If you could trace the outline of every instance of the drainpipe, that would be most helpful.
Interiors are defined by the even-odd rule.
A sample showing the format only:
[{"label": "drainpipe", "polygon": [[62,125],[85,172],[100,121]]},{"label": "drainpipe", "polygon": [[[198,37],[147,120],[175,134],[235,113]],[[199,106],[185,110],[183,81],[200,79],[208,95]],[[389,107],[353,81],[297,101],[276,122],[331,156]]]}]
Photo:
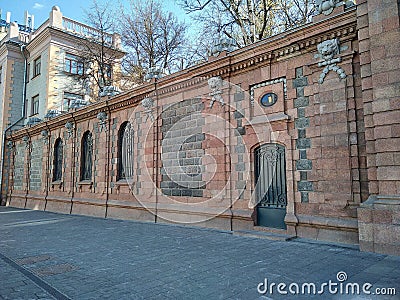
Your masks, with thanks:
[{"label": "drainpipe", "polygon": [[111,181],[110,172],[110,161],[111,141],[111,110],[109,106],[109,102],[107,98],[106,103],[108,111],[108,125],[107,140],[107,149],[106,178],[106,205],[105,218],[107,218],[108,210],[109,193],[110,179]]},{"label": "drainpipe", "polygon": [[[232,147],[231,136],[231,132],[230,128],[231,124],[231,114],[230,109],[232,101],[230,89],[231,89],[231,70],[232,58],[230,55],[229,60],[228,82],[229,84],[228,95],[228,99],[229,103],[226,107],[228,111],[228,143],[229,147]],[[230,159],[229,162],[229,171],[230,177],[229,175],[230,187],[230,208],[229,206],[230,214],[230,231],[233,231],[233,195],[232,191],[233,189],[232,170],[233,172],[232,163],[232,159]],[[234,153],[230,150],[230,154]],[[225,176],[227,175],[225,172]]]},{"label": "drainpipe", "polygon": [[[28,167],[27,170],[25,178],[26,184],[25,202],[24,209],[26,208],[28,196],[30,188],[30,179],[31,161],[32,153],[31,155],[32,149],[32,145],[31,134],[30,136],[29,131],[26,127],[25,132],[26,130],[26,134],[29,138],[28,144],[28,148],[27,159],[25,165],[26,166]],[[25,151],[26,153],[26,148]]]},{"label": "drainpipe", "polygon": [[46,137],[47,141],[47,154],[46,171],[45,175],[46,181],[45,190],[46,188],[45,199],[45,204],[44,211],[46,211],[47,205],[48,195],[49,191],[50,181],[51,180],[49,176],[51,176],[49,172],[50,170],[51,165],[51,161],[50,150],[52,145],[51,144],[51,137],[50,132],[51,132],[47,122],[45,122],[46,127],[48,132],[48,136]]},{"label": "drainpipe", "polygon": [[[28,59],[25,53],[26,49],[26,45],[24,44],[20,44],[20,49],[22,54],[24,58],[24,74],[23,79],[22,104],[23,102],[22,109],[22,117],[18,120],[6,128],[3,134],[2,147],[2,151],[1,172],[0,193],[0,205],[4,206],[7,202],[3,200],[3,182],[5,153],[5,143],[7,132],[13,127],[21,121],[25,119],[26,115],[25,107],[26,105],[26,99],[27,77],[27,59]],[[7,191],[5,194],[7,198],[8,189],[7,185],[6,190]]]},{"label": "drainpipe", "polygon": [[156,98],[156,118],[153,127],[156,131],[155,138],[155,144],[156,142],[155,149],[156,149],[155,166],[152,168],[155,169],[155,195],[156,199],[155,208],[155,223],[159,222],[158,221],[158,203],[159,199],[158,194],[159,194],[158,189],[158,184],[159,172],[158,174],[159,168],[159,162],[160,158],[159,156],[160,152],[159,145],[159,130],[158,126],[159,118],[158,120],[159,112],[159,97],[157,89],[157,78],[155,78],[154,86]]},{"label": "drainpipe", "polygon": [[71,172],[72,181],[71,196],[71,201],[70,214],[72,214],[73,207],[73,203],[76,185],[75,181],[76,171],[76,155],[75,151],[76,151],[75,145],[77,144],[77,125],[75,117],[73,112],[71,112],[71,116],[73,120],[74,125],[73,132],[73,136],[71,137],[69,137],[73,139],[72,146],[72,162],[71,167],[72,165]]}]

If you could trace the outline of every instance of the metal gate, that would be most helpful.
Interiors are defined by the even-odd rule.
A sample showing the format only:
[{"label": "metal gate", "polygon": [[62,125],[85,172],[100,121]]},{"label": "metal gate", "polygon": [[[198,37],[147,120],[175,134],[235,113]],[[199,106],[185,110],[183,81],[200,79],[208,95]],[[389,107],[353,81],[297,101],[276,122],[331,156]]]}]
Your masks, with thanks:
[{"label": "metal gate", "polygon": [[278,144],[265,144],[255,149],[255,177],[256,187],[255,189],[257,205],[257,225],[261,226],[286,229],[286,225],[284,221],[286,213],[287,200],[286,177],[285,154],[285,147]]}]

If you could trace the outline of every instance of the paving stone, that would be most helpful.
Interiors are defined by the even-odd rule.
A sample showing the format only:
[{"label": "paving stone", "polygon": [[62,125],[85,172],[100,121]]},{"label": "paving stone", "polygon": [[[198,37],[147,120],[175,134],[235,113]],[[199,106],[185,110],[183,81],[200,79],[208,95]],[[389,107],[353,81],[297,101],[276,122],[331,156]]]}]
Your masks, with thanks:
[{"label": "paving stone", "polygon": [[[1,237],[0,244],[0,254],[23,264],[29,270],[53,270],[57,265],[62,272],[48,272],[44,278],[49,285],[72,299],[288,299],[282,295],[262,295],[257,292],[257,285],[266,278],[271,282],[298,283],[314,281],[320,283],[335,280],[338,271],[347,272],[349,282],[370,282],[378,287],[394,287],[400,290],[399,275],[400,258],[372,253],[363,253],[353,248],[297,239],[290,241],[278,241],[233,235],[231,232],[166,224],[158,224],[96,218],[84,216],[62,215],[37,211],[21,212],[17,209],[0,207],[0,212],[9,211],[0,218]],[[51,295],[35,284],[27,277],[0,258],[0,299],[54,299]],[[322,298],[318,295],[295,295],[293,299],[347,299],[325,293]],[[45,219],[66,219],[62,222],[43,223],[39,226],[27,226]],[[26,226],[6,226],[20,223]],[[360,299],[386,299],[366,297]]]}]

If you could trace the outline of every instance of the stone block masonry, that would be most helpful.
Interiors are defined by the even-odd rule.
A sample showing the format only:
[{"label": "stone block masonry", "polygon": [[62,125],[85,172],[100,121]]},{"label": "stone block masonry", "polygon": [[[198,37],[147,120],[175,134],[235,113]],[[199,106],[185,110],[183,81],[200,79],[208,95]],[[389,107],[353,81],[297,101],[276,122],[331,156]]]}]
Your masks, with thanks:
[{"label": "stone block masonry", "polygon": [[43,145],[43,141],[41,140],[36,140],[32,142],[31,147],[32,147],[31,154],[31,158],[29,172],[29,186],[30,190],[36,191],[40,191],[42,187],[42,175]]},{"label": "stone block masonry", "polygon": [[199,197],[203,196],[204,183],[202,178],[202,174],[204,170],[201,159],[204,155],[202,144],[205,138],[202,128],[204,124],[204,119],[201,114],[204,106],[200,98],[186,100],[167,106],[162,113],[162,153],[161,158],[163,166],[161,170],[162,178],[161,185],[161,189],[164,195],[172,196]]},{"label": "stone block masonry", "polygon": [[26,149],[24,144],[19,144],[16,146],[15,153],[14,171],[13,174],[13,188],[16,190],[22,190],[23,188],[24,169],[25,165],[25,157]]},{"label": "stone block masonry", "polygon": [[296,161],[296,170],[300,172],[300,180],[297,184],[297,188],[301,195],[301,202],[305,203],[309,201],[309,192],[314,191],[313,183],[308,180],[308,174],[312,169],[312,161],[307,158],[307,150],[311,148],[311,140],[307,136],[307,130],[310,126],[310,118],[305,116],[305,110],[309,105],[309,98],[304,96],[304,89],[308,84],[308,78],[304,76],[303,66],[295,69],[296,78],[293,81],[293,86],[296,90],[296,97],[294,100],[294,106],[297,110],[297,118],[295,121],[295,127],[297,130],[298,137],[296,141],[296,146],[299,152],[299,160]]}]

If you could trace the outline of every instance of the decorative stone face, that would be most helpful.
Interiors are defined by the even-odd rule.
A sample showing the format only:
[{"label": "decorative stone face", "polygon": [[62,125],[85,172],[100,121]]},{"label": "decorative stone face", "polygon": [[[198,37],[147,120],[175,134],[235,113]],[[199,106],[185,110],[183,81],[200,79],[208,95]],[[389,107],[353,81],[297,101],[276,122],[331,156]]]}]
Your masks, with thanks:
[{"label": "decorative stone face", "polygon": [[47,130],[43,130],[42,129],[41,134],[44,144],[48,144],[48,139],[49,135]]},{"label": "decorative stone face", "polygon": [[335,7],[338,6],[338,5],[340,1],[338,0],[320,0],[316,3],[318,6],[318,10],[319,14],[322,14],[327,15],[331,14]]},{"label": "decorative stone face", "polygon": [[332,40],[327,40],[317,45],[317,48],[320,55],[323,60],[328,61],[330,60],[335,56],[339,54],[339,43],[338,39],[330,39]]},{"label": "decorative stone face", "polygon": [[340,54],[340,47],[338,39],[330,39],[332,40],[327,40],[317,45],[318,53],[315,57],[320,58],[324,61],[318,63],[319,67],[325,66],[322,72],[318,81],[321,85],[323,83],[325,78],[329,71],[333,71],[337,73],[342,80],[347,77],[344,70],[340,67],[335,64],[341,62],[341,58],[336,56]]},{"label": "decorative stone face", "polygon": [[70,138],[72,136],[74,125],[72,122],[67,122],[65,125],[66,130],[67,128],[68,136],[66,137]]},{"label": "decorative stone face", "polygon": [[106,132],[107,130],[107,123],[106,125],[107,118],[107,114],[104,112],[100,112],[99,114],[98,112],[97,118],[99,121],[99,128],[100,132],[104,129]]},{"label": "decorative stone face", "polygon": [[210,108],[212,108],[213,105],[215,101],[216,101],[220,102],[222,106],[225,104],[222,96],[222,91],[223,81],[221,77],[213,77],[208,80],[209,89],[212,91],[208,94],[212,97],[210,104]]},{"label": "decorative stone face", "polygon": [[153,99],[147,97],[145,98],[141,101],[142,106],[146,109],[149,109],[153,107],[154,103]]},{"label": "decorative stone face", "polygon": [[29,126],[33,126],[41,122],[42,121],[41,119],[36,117],[31,117],[33,118],[29,118],[27,124],[25,125]]},{"label": "decorative stone face", "polygon": [[153,68],[149,68],[145,76],[145,80],[148,80],[153,78],[158,79],[162,77],[162,70],[156,67],[151,67]]},{"label": "decorative stone face", "polygon": [[50,110],[52,109],[48,110],[45,116],[46,119],[51,119],[55,117],[56,117],[61,114],[60,111],[56,110]]},{"label": "decorative stone face", "polygon": [[151,121],[153,121],[155,120],[152,112],[154,104],[154,100],[152,98],[146,97],[141,102],[142,105],[144,109],[145,114],[146,112],[146,118],[145,120],[146,122],[149,117]]},{"label": "decorative stone face", "polygon": [[229,52],[233,51],[236,47],[236,43],[234,39],[225,38],[221,38],[211,50],[211,55],[216,56],[218,56],[221,52],[225,51]]},{"label": "decorative stone face", "polygon": [[76,100],[72,100],[69,108],[72,109],[76,109],[81,108],[87,105],[88,105],[88,101],[81,99],[74,99]]},{"label": "decorative stone face", "polygon": [[22,139],[25,144],[25,147],[28,148],[29,148],[29,143],[30,139],[29,136],[24,136]]},{"label": "decorative stone face", "polygon": [[99,94],[101,97],[108,96],[114,96],[120,94],[120,92],[117,87],[113,86],[104,86],[100,92]]}]

